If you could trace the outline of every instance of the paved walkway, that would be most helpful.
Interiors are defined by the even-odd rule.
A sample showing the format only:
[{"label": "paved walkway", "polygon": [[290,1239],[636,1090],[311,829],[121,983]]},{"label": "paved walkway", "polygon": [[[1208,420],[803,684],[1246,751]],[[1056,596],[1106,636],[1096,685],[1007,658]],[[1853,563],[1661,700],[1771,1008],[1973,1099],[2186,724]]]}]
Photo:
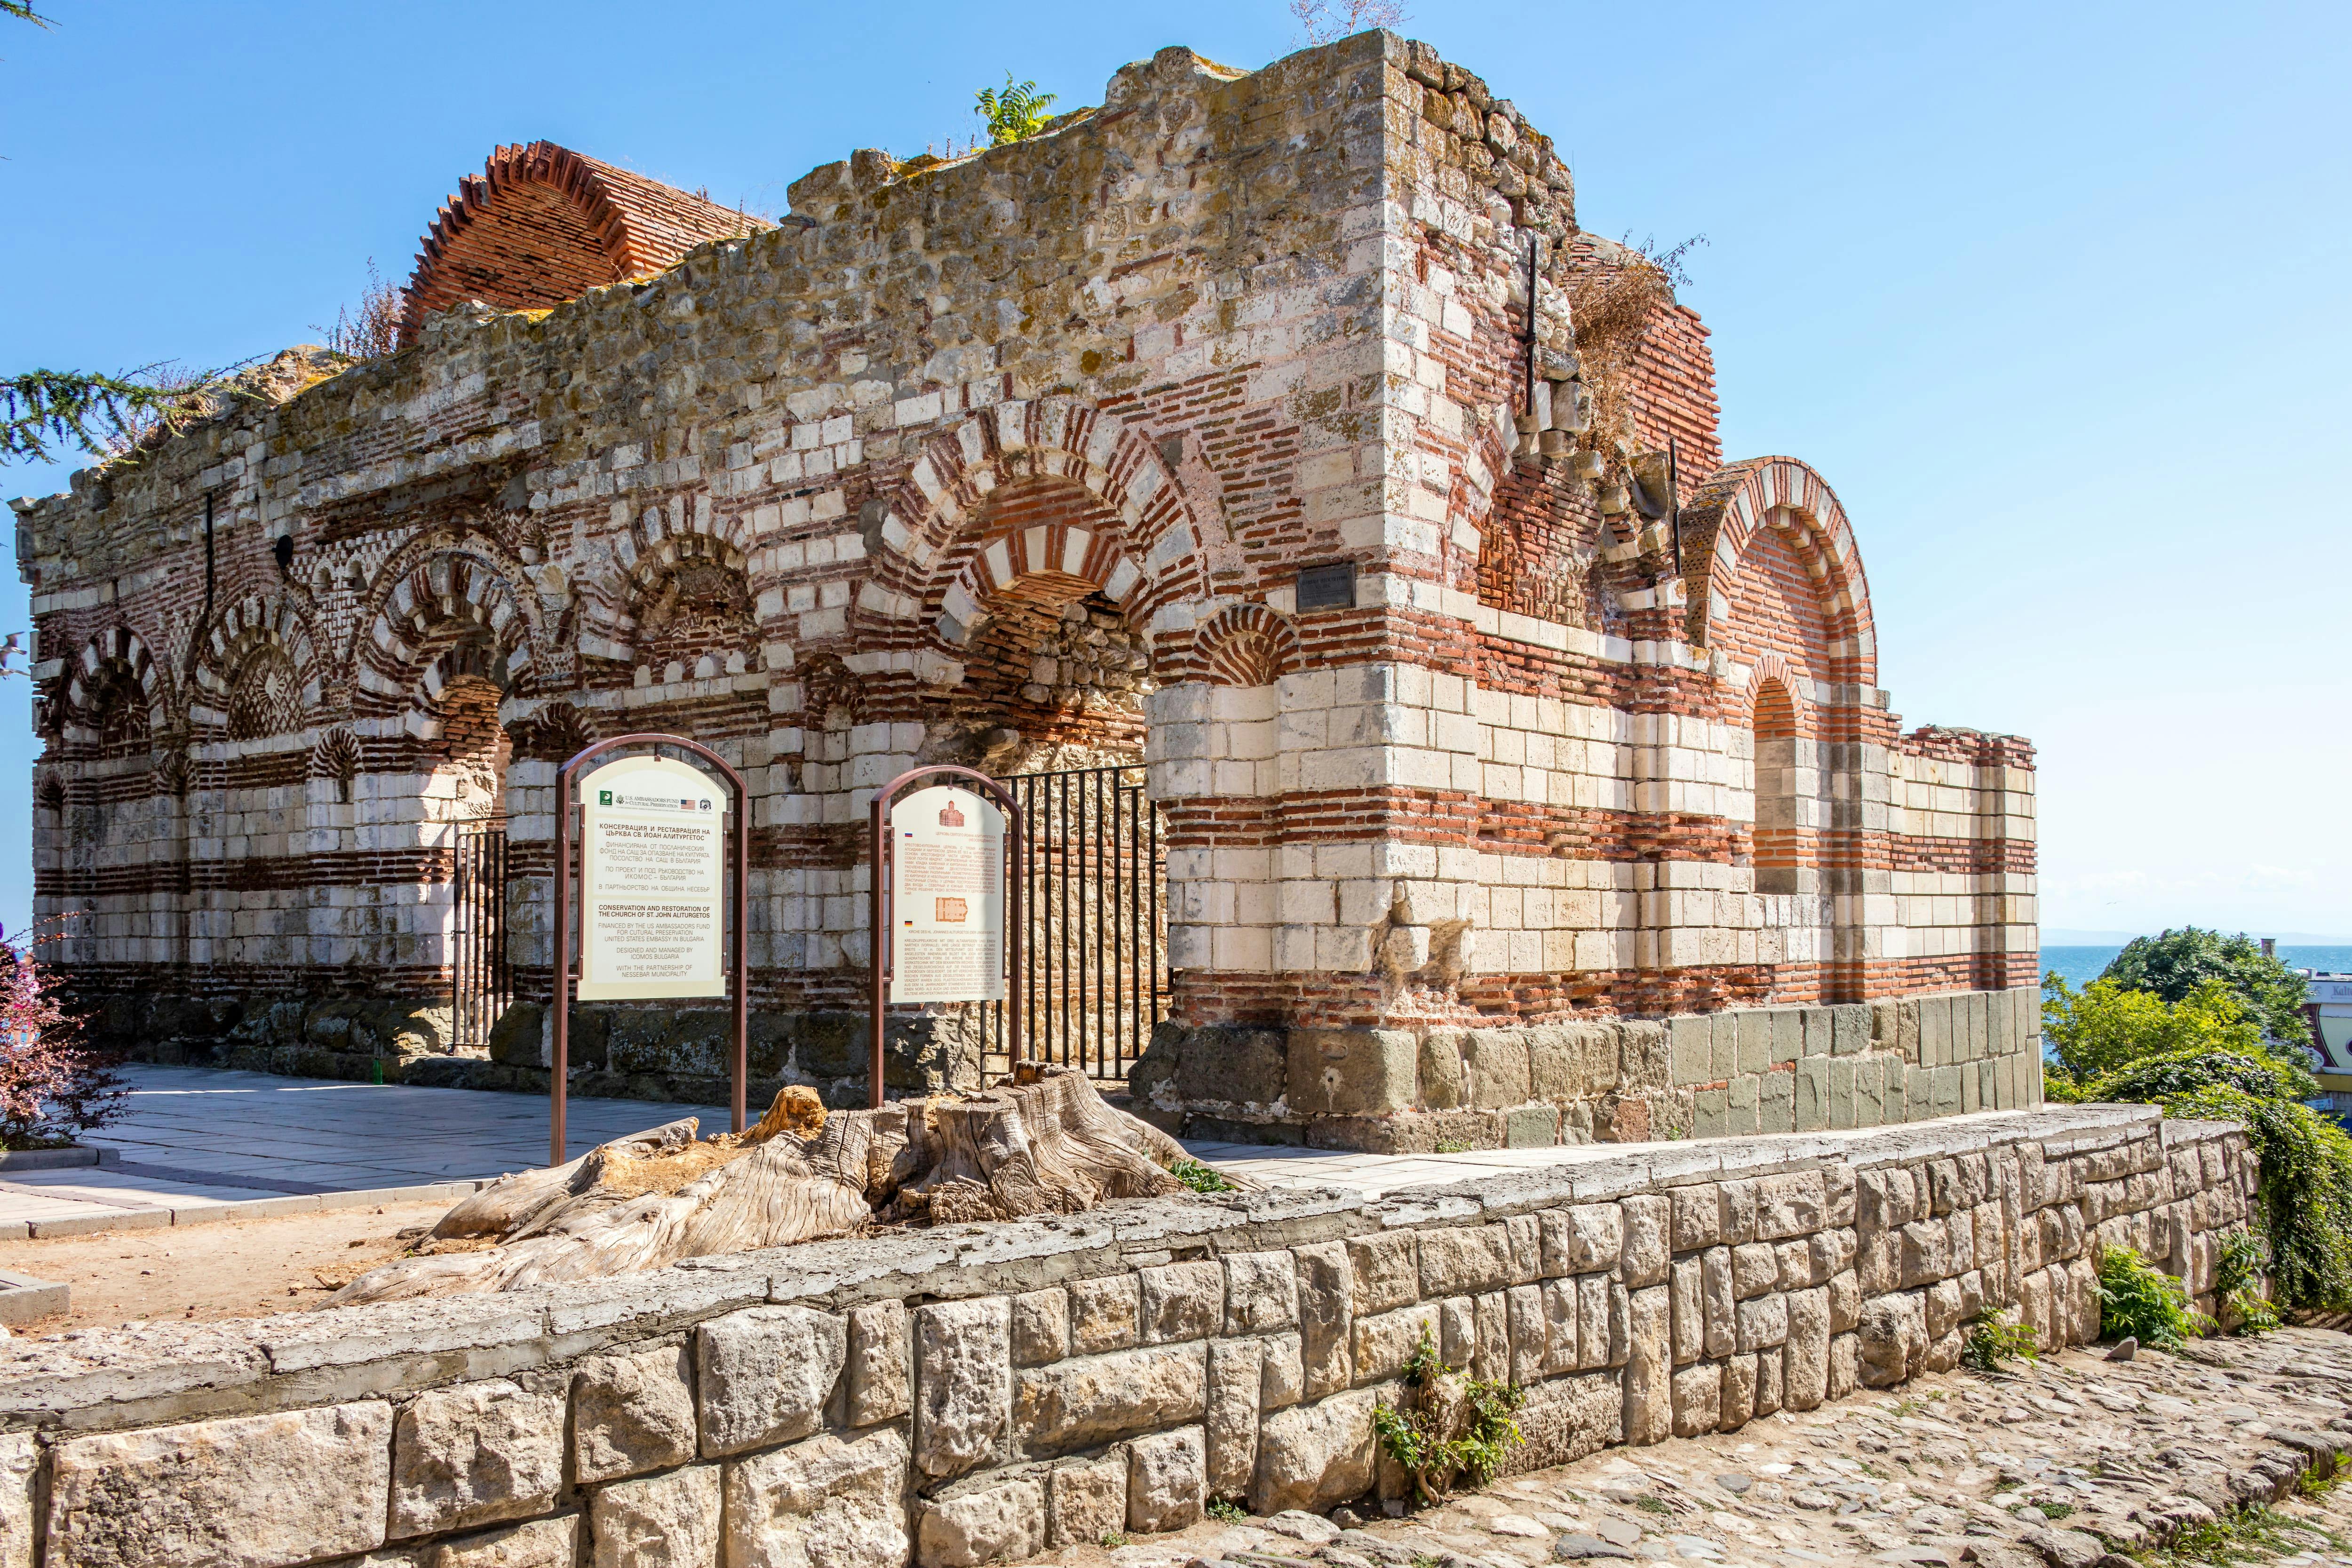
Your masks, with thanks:
[{"label": "paved walkway", "polygon": [[[100,1220],[134,1210],[163,1223],[230,1204],[274,1197],[375,1192],[478,1182],[540,1164],[546,1155],[548,1102],[533,1095],[290,1079],[230,1070],[132,1064],[122,1070],[133,1086],[127,1115],[86,1141],[107,1152],[105,1165],[0,1173],[0,1226]],[[1555,1148],[1401,1157],[1195,1141],[1189,1146],[1197,1158],[1276,1186],[1349,1185],[1371,1195],[1413,1184],[1462,1180],[1486,1169],[1521,1169],[1559,1160]],[[727,1127],[725,1108],[576,1098],[568,1106],[568,1150],[576,1155],[609,1139],[687,1116],[699,1116],[705,1132]]]},{"label": "paved walkway", "polygon": [[[133,1211],[192,1210],[275,1196],[409,1188],[485,1180],[545,1162],[548,1102],[532,1095],[289,1079],[246,1072],[132,1064],[121,1070],[133,1086],[126,1116],[85,1141],[107,1152],[105,1165],[0,1173],[0,1224],[90,1218]],[[573,1098],[566,1114],[569,1149],[574,1155],[614,1137],[693,1114],[707,1131],[729,1124],[725,1108]]]}]

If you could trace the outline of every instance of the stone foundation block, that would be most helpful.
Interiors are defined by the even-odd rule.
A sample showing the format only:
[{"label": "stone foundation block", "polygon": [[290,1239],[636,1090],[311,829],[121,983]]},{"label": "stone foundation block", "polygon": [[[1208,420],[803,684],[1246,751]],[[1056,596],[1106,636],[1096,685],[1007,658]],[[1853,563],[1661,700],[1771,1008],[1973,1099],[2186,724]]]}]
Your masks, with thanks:
[{"label": "stone foundation block", "polygon": [[[538,1520],[450,1540],[422,1550],[422,1568],[576,1568],[582,1519],[577,1513]],[[373,1559],[362,1559],[361,1568],[370,1568]]]},{"label": "stone foundation block", "polygon": [[1519,1474],[1571,1462],[1622,1439],[1624,1401],[1619,1374],[1598,1373],[1548,1380],[1528,1388],[1525,1404],[1516,1416],[1524,1442],[1505,1459],[1504,1474]]},{"label": "stone foundation block", "polygon": [[1315,1398],[1347,1388],[1352,1384],[1352,1326],[1355,1289],[1352,1260],[1346,1242],[1333,1241],[1294,1247],[1299,1286],[1302,1389],[1305,1397]]},{"label": "stone foundation block", "polygon": [[1009,1304],[1001,1297],[925,1305],[914,1312],[917,1373],[913,1446],[914,1464],[926,1477],[956,1477],[997,1458],[1005,1446],[1010,1418],[1012,1382]]},{"label": "stone foundation block", "polygon": [[1294,1329],[1298,1323],[1298,1289],[1296,1268],[1289,1251],[1226,1254],[1223,1258],[1225,1312],[1224,1331],[1228,1336]]},{"label": "stone foundation block", "polygon": [[1077,1358],[1013,1374],[1012,1428],[1031,1455],[1044,1457],[1088,1447],[1173,1423],[1200,1419],[1207,1406],[1209,1346],[1195,1342]]},{"label": "stone foundation block", "polygon": [[902,1435],[887,1428],[852,1441],[831,1434],[727,1464],[724,1484],[727,1568],[902,1568],[910,1545],[905,1530],[908,1449]]},{"label": "stone foundation block", "polygon": [[426,1392],[400,1414],[394,1434],[390,1534],[394,1539],[455,1530],[549,1511],[563,1481],[565,1399],[560,1394],[530,1394],[507,1380],[493,1380]]},{"label": "stone foundation block", "polygon": [[1071,1314],[1071,1353],[1082,1355],[1129,1348],[1139,1343],[1139,1289],[1134,1274],[1120,1274],[1103,1278],[1074,1281],[1067,1288]]},{"label": "stone foundation block", "polygon": [[919,1506],[915,1557],[919,1568],[971,1568],[989,1563],[1015,1562],[1035,1555],[1044,1546],[1045,1532],[1045,1487],[1042,1475],[1033,1474],[1010,1479],[965,1483]]},{"label": "stone foundation block", "polygon": [[393,1407],[381,1402],[363,1402],[289,1413],[232,1418],[68,1439],[52,1449],[45,1557],[52,1568],[273,1568],[373,1549],[385,1540],[391,1479]]},{"label": "stone foundation block", "polygon": [[1217,1263],[1200,1262],[1160,1266],[1139,1269],[1141,1342],[1148,1346],[1203,1338],[1218,1332],[1223,1319],[1223,1271]]},{"label": "stone foundation block", "polygon": [[[749,1308],[700,1325],[695,1336],[702,1452],[715,1457],[806,1436],[814,1432],[846,1359],[847,1328],[843,1318],[793,1306]],[[1006,1310],[1002,1300],[992,1303],[999,1317]]]},{"label": "stone foundation block", "polygon": [[1419,1247],[1419,1293],[1423,1299],[1490,1291],[1512,1283],[1513,1267],[1508,1231],[1505,1226],[1496,1225],[1467,1229],[1430,1231],[1421,1234]]},{"label": "stone foundation block", "polygon": [[1098,1544],[1107,1537],[1125,1531],[1128,1515],[1127,1495],[1129,1466],[1126,1455],[1116,1451],[1105,1458],[1066,1463],[1048,1471],[1046,1485],[1046,1543],[1049,1548]]},{"label": "stone foundation block", "polygon": [[591,1493],[588,1512],[592,1568],[719,1568],[720,1546],[721,1474],[718,1465],[701,1465],[644,1479],[611,1484]]},{"label": "stone foundation block", "polygon": [[572,1475],[580,1485],[607,1481],[683,1464],[696,1456],[698,1431],[688,1353],[683,1347],[668,1347],[630,1354],[593,1358],[579,1364],[572,1380]]},{"label": "stone foundation block", "polygon": [[[1434,1345],[1438,1329],[1438,1312],[1434,1302],[1355,1319],[1353,1352],[1355,1380],[1359,1385],[1400,1375],[1425,1335]],[[1533,1287],[1517,1288],[1533,1292]]]},{"label": "stone foundation block", "polygon": [[848,1314],[847,1361],[847,1415],[852,1426],[871,1425],[907,1414],[911,1405],[911,1382],[908,1352],[909,1321],[907,1309],[901,1301],[888,1300],[856,1309]]},{"label": "stone foundation block", "polygon": [[1318,1511],[1366,1493],[1373,1485],[1376,1442],[1371,1415],[1380,1396],[1378,1391],[1367,1389],[1331,1395],[1314,1404],[1293,1406],[1266,1416],[1261,1427],[1257,1462],[1249,1497],[1250,1511],[1267,1517],[1291,1508]]},{"label": "stone foundation block", "polygon": [[1139,1438],[1129,1444],[1128,1525],[1132,1531],[1159,1532],[1183,1529],[1201,1519],[1205,1495],[1205,1440],[1202,1429],[1194,1426]]},{"label": "stone foundation block", "polygon": [[1205,1420],[1206,1486],[1212,1496],[1238,1497],[1245,1492],[1255,1469],[1265,1350],[1263,1342],[1252,1339],[1214,1341],[1209,1348],[1209,1394]]}]

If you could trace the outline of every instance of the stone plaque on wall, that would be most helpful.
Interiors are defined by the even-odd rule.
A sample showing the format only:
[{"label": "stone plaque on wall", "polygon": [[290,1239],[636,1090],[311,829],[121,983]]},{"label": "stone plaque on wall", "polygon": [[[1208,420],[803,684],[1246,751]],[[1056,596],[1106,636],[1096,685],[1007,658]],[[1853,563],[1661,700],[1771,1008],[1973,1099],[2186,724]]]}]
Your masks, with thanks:
[{"label": "stone plaque on wall", "polygon": [[890,1002],[1003,1001],[1006,994],[1005,954],[1004,815],[999,807],[973,792],[947,785],[918,791],[897,803],[890,813]]},{"label": "stone plaque on wall", "polygon": [[583,780],[583,938],[578,996],[583,1000],[713,997],[726,994],[723,858],[728,796],[724,788],[688,763],[664,758],[631,757],[598,767]]}]

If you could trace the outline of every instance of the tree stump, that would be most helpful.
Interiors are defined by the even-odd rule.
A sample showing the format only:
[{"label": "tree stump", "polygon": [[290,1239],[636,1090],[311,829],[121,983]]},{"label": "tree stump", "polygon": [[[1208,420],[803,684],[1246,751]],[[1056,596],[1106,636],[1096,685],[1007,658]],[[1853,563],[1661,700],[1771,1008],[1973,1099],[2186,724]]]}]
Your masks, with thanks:
[{"label": "tree stump", "polygon": [[1169,1195],[1188,1189],[1169,1169],[1187,1155],[1171,1137],[1105,1102],[1081,1071],[1023,1063],[1013,1082],[976,1094],[895,1102],[880,1109],[827,1112],[806,1088],[783,1089],[759,1124],[743,1134],[698,1139],[690,1117],[613,1142],[563,1165],[509,1175],[452,1207],[414,1253],[360,1277],[332,1298],[336,1305],[516,1289],[656,1268],[688,1258],[777,1247],[881,1225],[952,1223],[1087,1210],[1107,1200]]}]

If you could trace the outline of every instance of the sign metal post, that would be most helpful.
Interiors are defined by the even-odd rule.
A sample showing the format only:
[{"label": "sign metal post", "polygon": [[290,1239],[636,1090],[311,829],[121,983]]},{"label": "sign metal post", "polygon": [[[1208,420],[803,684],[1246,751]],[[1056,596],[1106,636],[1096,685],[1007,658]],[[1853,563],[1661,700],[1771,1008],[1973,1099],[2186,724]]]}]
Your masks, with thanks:
[{"label": "sign metal post", "polygon": [[[1015,797],[993,778],[971,768],[940,763],[905,772],[875,793],[870,808],[871,1005],[870,1013],[869,1105],[877,1110],[885,1103],[885,1009],[896,989],[901,1001],[1003,1001],[1005,1007],[1007,1058],[1014,1064],[1024,1060],[1020,989],[1024,925],[1021,882],[1023,818]],[[951,789],[929,788],[901,804],[898,796],[913,781],[955,780],[1003,815],[1002,850],[992,896],[971,848],[985,849],[988,824],[964,821]],[[894,984],[900,928],[915,931],[924,944],[926,972],[917,984]],[[919,868],[933,906],[928,913],[901,910],[896,903],[898,875]],[[899,808],[920,802],[917,813],[936,812],[938,823],[895,820]],[[992,935],[999,951],[1000,972],[990,975],[983,969]],[[900,857],[900,839],[908,840],[909,858]],[[1002,921],[1001,930],[988,930],[992,919]],[[971,962],[976,948],[982,968]]]},{"label": "sign metal post", "polygon": [[[732,995],[731,1129],[740,1134],[747,1125],[749,799],[742,776],[714,751],[688,738],[636,732],[593,743],[572,756],[558,772],[550,1131],[551,1167],[565,1162],[569,1013],[575,988],[572,975],[572,811],[582,809],[583,875],[580,994],[584,1000]],[[726,856],[726,896],[716,888],[721,847],[707,816],[719,815],[708,795],[709,778],[683,763],[656,756],[622,759],[595,771],[603,800],[593,804],[573,800],[582,767],[604,754],[632,747],[670,747],[700,760],[722,778],[730,795],[733,853]],[[734,911],[722,963],[716,950],[729,903]],[[632,902],[599,900],[599,886],[615,888]]]}]

